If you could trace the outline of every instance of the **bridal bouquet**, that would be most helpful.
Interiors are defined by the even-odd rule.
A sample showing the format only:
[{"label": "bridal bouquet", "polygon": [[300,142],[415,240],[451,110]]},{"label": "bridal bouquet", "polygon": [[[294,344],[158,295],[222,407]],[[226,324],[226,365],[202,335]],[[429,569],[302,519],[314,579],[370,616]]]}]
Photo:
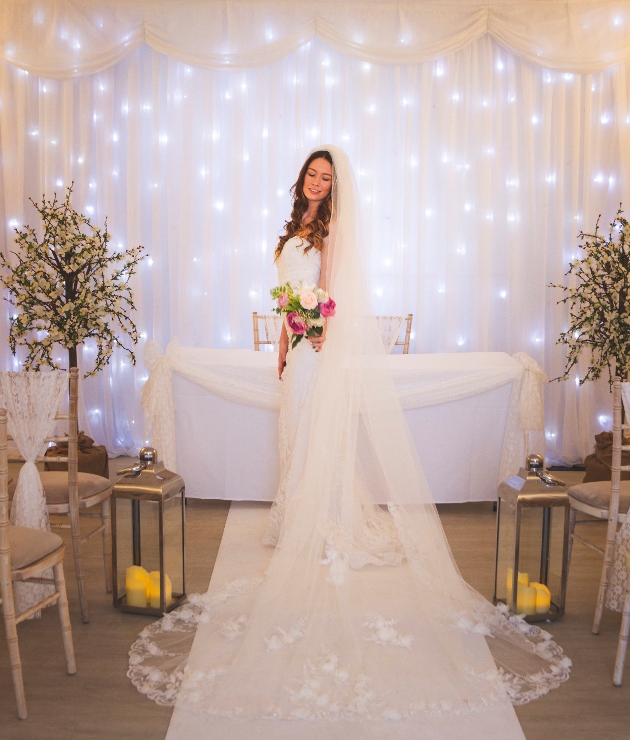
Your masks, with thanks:
[{"label": "bridal bouquet", "polygon": [[284,319],[288,328],[293,333],[292,348],[295,348],[304,336],[311,337],[320,336],[323,332],[324,320],[335,315],[336,304],[325,291],[312,285],[301,283],[294,287],[288,284],[271,289],[271,296],[277,301],[277,306],[274,310],[278,314],[284,314]]}]

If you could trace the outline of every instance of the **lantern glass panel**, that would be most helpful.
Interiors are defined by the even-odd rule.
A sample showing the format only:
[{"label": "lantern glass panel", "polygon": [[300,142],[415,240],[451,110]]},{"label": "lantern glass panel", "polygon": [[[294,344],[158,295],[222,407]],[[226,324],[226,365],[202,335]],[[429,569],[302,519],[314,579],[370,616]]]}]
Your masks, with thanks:
[{"label": "lantern glass panel", "polygon": [[116,566],[117,576],[116,580],[117,588],[116,598],[120,598],[126,594],[126,569],[133,564],[132,516],[131,499],[117,498],[115,503],[116,509]]},{"label": "lantern glass panel", "polygon": [[542,577],[541,560],[541,545],[543,533],[543,508],[529,508],[525,507],[520,509],[520,515],[521,519],[520,526],[519,559],[518,569],[520,573],[527,573],[529,581],[540,582]]},{"label": "lantern glass panel", "polygon": [[504,499],[499,499],[499,522],[497,558],[496,589],[495,598],[506,603],[510,607],[512,594],[511,575],[513,571],[514,554],[516,527],[516,507]]},{"label": "lantern glass panel", "polygon": [[140,554],[141,562],[133,564],[142,565],[148,572],[160,570],[160,557],[159,502],[147,500],[142,500],[137,503],[139,503],[140,515]]},{"label": "lantern glass panel", "polygon": [[551,592],[551,601],[559,606],[563,591],[563,562],[566,516],[566,510],[562,507],[555,507],[551,509],[551,522],[549,550],[549,564],[547,585]]},{"label": "lantern glass panel", "polygon": [[165,572],[171,580],[173,596],[184,593],[184,562],[183,558],[184,548],[183,539],[184,527],[182,502],[183,488],[177,494],[168,498],[164,502],[164,562]]}]

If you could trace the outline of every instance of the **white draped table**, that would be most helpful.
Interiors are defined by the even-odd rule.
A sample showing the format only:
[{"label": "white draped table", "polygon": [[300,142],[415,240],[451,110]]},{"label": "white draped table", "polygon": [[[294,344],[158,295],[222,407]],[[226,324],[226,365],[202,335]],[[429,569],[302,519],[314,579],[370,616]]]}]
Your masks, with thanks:
[{"label": "white draped table", "polygon": [[[278,482],[277,422],[280,393],[275,353],[235,350],[184,348],[174,339],[163,356],[156,340],[149,342],[145,351],[145,363],[152,372],[143,390],[144,417],[152,429],[151,440],[167,467],[183,475],[187,496],[234,500],[272,501]],[[388,357],[409,426],[436,503],[495,500],[497,482],[518,472],[528,450],[541,452],[542,434],[536,435],[537,449],[528,448],[528,433],[542,431],[544,419],[542,384],[547,378],[534,361],[523,353],[512,357],[503,353],[460,353],[454,354],[392,355]]]}]

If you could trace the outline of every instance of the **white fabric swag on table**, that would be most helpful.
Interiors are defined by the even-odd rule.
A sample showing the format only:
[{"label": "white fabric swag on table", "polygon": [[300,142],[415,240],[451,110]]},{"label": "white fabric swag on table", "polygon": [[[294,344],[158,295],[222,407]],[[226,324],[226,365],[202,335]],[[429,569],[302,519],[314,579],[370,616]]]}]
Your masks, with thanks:
[{"label": "white fabric swag on table", "polygon": [[[280,408],[280,389],[275,368],[270,368],[267,354],[250,350],[225,350],[182,347],[175,337],[168,345],[164,355],[157,339],[149,340],[144,351],[144,362],[151,375],[142,390],[142,403],[147,434],[168,469],[177,472],[177,459],[172,371],[227,401],[274,412]],[[515,474],[523,463],[528,450],[528,433],[544,431],[544,407],[542,385],[548,381],[547,376],[534,360],[523,352],[512,356],[515,361],[508,366],[472,371],[463,377],[444,378],[420,385],[414,382],[414,373],[396,372],[394,376],[402,409],[422,408],[474,396],[513,383],[506,423],[499,475],[499,481]],[[229,356],[230,363],[220,361]],[[385,360],[395,362],[396,356]]]},{"label": "white fabric swag on table", "polygon": [[[55,424],[55,419],[62,397],[68,386],[68,373],[64,371],[47,371],[43,372],[0,372],[0,404],[6,408],[8,415],[8,430],[25,462],[20,470],[11,508],[11,525],[50,530],[45,497],[39,473],[35,463],[36,457],[44,451],[46,437],[51,434]],[[54,592],[54,586],[18,582],[15,586],[15,601],[17,613],[22,613]]]}]

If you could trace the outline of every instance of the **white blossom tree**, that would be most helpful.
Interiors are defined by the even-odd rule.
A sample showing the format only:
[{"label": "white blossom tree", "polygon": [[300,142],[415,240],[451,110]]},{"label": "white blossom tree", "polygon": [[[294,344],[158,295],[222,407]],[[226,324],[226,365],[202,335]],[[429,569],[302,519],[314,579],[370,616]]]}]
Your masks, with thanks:
[{"label": "white blossom tree", "polygon": [[[135,356],[130,346],[137,343],[139,335],[129,312],[135,310],[132,292],[128,282],[138,264],[146,255],[142,246],[110,253],[108,245],[110,240],[106,220],[103,228],[92,225],[89,219],[75,211],[71,204],[72,185],[70,186],[63,201],[42,198],[41,205],[31,201],[42,220],[42,238],[28,225],[15,230],[17,251],[12,252],[12,257],[0,254],[0,266],[4,268],[0,282],[9,292],[8,300],[17,310],[11,318],[9,341],[13,355],[19,346],[27,346],[29,353],[25,361],[25,368],[37,370],[43,365],[58,367],[52,356],[54,344],[59,344],[68,350],[69,367],[77,367],[77,346],[89,338],[95,339],[97,350],[94,366],[86,375],[94,375],[107,364],[116,345],[126,351],[135,365]],[[118,328],[127,338],[127,343],[114,332]]]},{"label": "white blossom tree", "polygon": [[593,235],[582,232],[578,236],[584,242],[579,245],[584,253],[583,258],[570,263],[566,276],[573,275],[575,279],[575,287],[553,284],[549,286],[562,289],[566,296],[557,303],[569,303],[570,327],[560,334],[558,344],[568,345],[568,352],[564,374],[559,379],[566,379],[573,367],[577,364],[582,351],[590,349],[589,366],[580,383],[600,378],[603,370],[607,368],[610,382],[615,374],[625,376],[630,369],[630,223],[622,216],[621,205],[607,235],[599,234],[599,217]]}]

